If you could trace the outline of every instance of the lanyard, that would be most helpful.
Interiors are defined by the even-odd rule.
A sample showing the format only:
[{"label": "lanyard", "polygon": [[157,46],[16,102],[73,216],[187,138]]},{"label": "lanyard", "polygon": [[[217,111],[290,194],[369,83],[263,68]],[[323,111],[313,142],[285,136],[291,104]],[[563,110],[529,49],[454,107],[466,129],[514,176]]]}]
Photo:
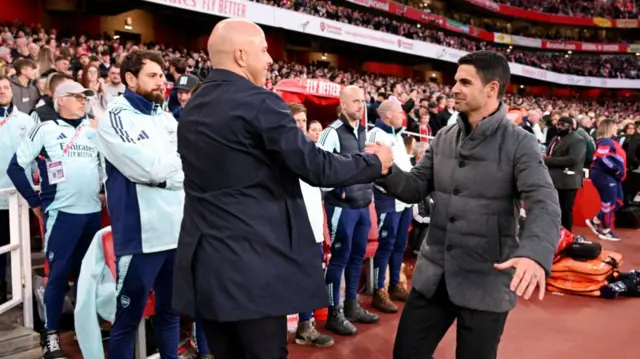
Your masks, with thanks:
[{"label": "lanyard", "polygon": [[556,147],[559,143],[561,140],[560,136],[559,138],[558,136],[552,143],[549,149],[549,155],[550,157],[553,153]]},{"label": "lanyard", "polygon": [[11,112],[11,113],[7,115],[4,119],[0,120],[0,127],[4,126],[9,119],[13,116],[14,112]]},{"label": "lanyard", "polygon": [[83,128],[83,127],[81,124],[77,129],[74,135],[70,140],[65,147],[63,151],[63,155],[66,155],[70,149],[73,144],[75,143],[79,136]]}]

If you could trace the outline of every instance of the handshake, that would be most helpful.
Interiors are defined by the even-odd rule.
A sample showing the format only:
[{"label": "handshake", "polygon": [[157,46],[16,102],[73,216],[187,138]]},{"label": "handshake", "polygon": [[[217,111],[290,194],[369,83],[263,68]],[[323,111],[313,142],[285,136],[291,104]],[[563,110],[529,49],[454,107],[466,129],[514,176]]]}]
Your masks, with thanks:
[{"label": "handshake", "polygon": [[393,164],[394,160],[392,151],[390,147],[379,142],[374,143],[370,143],[366,145],[365,150],[366,153],[374,154],[380,159],[382,166],[382,174],[384,175],[388,174],[389,171]]}]

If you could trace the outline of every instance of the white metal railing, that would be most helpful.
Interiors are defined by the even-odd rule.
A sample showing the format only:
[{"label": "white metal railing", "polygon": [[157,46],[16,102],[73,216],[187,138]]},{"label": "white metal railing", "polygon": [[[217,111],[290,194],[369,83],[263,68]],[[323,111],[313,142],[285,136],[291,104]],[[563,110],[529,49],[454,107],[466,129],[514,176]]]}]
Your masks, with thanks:
[{"label": "white metal railing", "polygon": [[0,190],[0,195],[8,197],[9,205],[10,241],[8,245],[0,246],[0,254],[9,254],[11,265],[11,285],[12,299],[0,305],[0,316],[9,310],[21,304],[23,305],[23,314],[24,326],[32,330],[34,326],[33,319],[33,295],[32,284],[30,227],[29,218],[29,206],[15,188],[5,188]]},{"label": "white metal railing", "polygon": [[[404,131],[403,134],[404,134],[416,137],[429,139],[430,140],[434,138],[434,136],[423,135],[423,134],[408,131]],[[375,124],[369,123],[367,121],[367,131],[369,130],[368,128],[376,127],[375,126]]]}]

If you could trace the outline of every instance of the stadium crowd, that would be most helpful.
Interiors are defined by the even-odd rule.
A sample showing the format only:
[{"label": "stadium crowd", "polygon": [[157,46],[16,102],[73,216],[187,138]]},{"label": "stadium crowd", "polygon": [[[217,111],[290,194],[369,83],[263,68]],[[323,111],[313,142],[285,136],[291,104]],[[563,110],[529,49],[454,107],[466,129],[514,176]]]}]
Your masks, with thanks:
[{"label": "stadium crowd", "polygon": [[640,57],[631,54],[608,56],[570,54],[555,52],[545,52],[538,50],[532,50],[516,49],[511,46],[497,44],[452,34],[407,21],[398,21],[387,15],[376,15],[336,5],[330,1],[318,0],[312,0],[304,2],[291,2],[287,0],[260,0],[261,3],[291,9],[312,15],[366,28],[399,35],[411,39],[427,42],[471,52],[483,50],[499,51],[506,55],[509,61],[556,72],[582,76],[635,79],[640,77],[638,70],[640,66]]},{"label": "stadium crowd", "polygon": [[[334,5],[329,1],[290,2],[285,0],[280,1],[262,0],[262,3],[288,8],[333,20],[390,33],[394,33],[411,39],[423,41],[471,52],[482,50],[500,51],[507,56],[510,61],[555,72],[583,76],[632,79],[640,78],[640,57],[633,54],[604,56],[573,54],[517,49],[507,45],[496,44],[446,33],[442,31],[407,22],[396,21],[386,16],[379,16]],[[9,48],[18,47],[16,35],[21,36],[16,24],[7,23],[0,33],[0,44],[5,43],[0,49],[0,62],[8,62],[11,55],[18,56],[17,51],[10,52]],[[36,51],[35,47],[43,44],[53,34],[48,34],[41,29],[34,33],[27,27],[23,27],[22,35],[32,33],[34,45],[23,44],[24,52]],[[118,42],[111,42],[111,46],[103,40],[90,41],[91,46],[98,45],[90,50],[97,55],[107,53],[112,54],[117,53]],[[86,36],[79,45],[88,53],[89,49]],[[157,45],[155,49],[162,50],[163,46]],[[55,41],[51,48],[56,49]],[[181,54],[186,55],[185,49]],[[28,50],[29,45],[32,49]]]},{"label": "stadium crowd", "polygon": [[640,13],[635,1],[631,0],[620,0],[612,1],[590,0],[573,1],[559,0],[546,1],[542,0],[494,0],[498,3],[530,10],[553,14],[558,14],[579,17],[601,17],[613,19],[635,19],[640,18]]},{"label": "stadium crowd", "polygon": [[[96,108],[106,108],[106,95],[115,95],[123,91],[116,68],[109,71],[112,64],[116,64],[130,51],[139,48],[161,51],[168,71],[167,78],[170,84],[182,73],[193,74],[203,80],[212,70],[211,63],[204,51],[192,51],[168,47],[161,44],[143,44],[123,43],[118,39],[90,39],[83,35],[60,39],[55,28],[47,32],[42,27],[31,28],[18,23],[11,23],[1,29],[0,34],[5,46],[0,46],[0,71],[14,78],[14,86],[17,91],[31,95],[22,97],[32,99],[22,109],[29,112],[39,100],[39,94],[46,94],[46,76],[55,71],[61,71],[73,76],[87,87],[96,88],[102,83],[103,90],[97,103],[103,103]],[[312,64],[286,63],[281,61],[273,64],[267,86],[273,86],[283,79],[298,78],[324,78],[344,85],[355,84],[363,87],[371,101],[394,94],[393,84],[399,84],[406,94],[394,93],[400,96],[409,96],[415,92],[415,97],[434,100],[440,95],[448,97],[451,87],[418,79],[404,78],[367,73],[356,70],[346,70]],[[506,98],[507,105],[528,108],[539,108],[546,111],[557,110],[575,111],[577,115],[596,117],[611,117],[621,122],[636,121],[640,112],[640,104],[614,101],[586,101],[575,98],[549,98],[511,95]],[[601,71],[617,61],[623,61],[621,57],[608,57],[605,64],[601,64]],[[561,62],[577,68],[581,66],[577,61],[555,62],[558,71],[567,69],[560,67]],[[83,68],[89,66],[99,71],[90,70],[91,73],[83,74]],[[341,12],[329,6],[327,12]],[[315,2],[315,10],[323,11]],[[513,56],[526,56],[516,52]],[[473,52],[481,48],[470,48]],[[32,65],[36,71],[29,71]],[[16,73],[23,68],[27,71]],[[459,38],[467,42],[471,40]]]}]

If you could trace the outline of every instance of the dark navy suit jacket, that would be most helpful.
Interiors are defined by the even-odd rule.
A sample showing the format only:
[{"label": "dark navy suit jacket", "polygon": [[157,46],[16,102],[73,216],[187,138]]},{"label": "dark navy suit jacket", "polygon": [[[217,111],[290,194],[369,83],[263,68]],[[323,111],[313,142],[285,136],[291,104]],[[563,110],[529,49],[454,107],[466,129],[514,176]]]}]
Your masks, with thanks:
[{"label": "dark navy suit jacket", "polygon": [[254,85],[245,78],[226,70],[216,69],[204,81],[203,86],[190,100],[183,111],[178,128],[178,147],[185,174],[185,208],[176,258],[173,305],[175,309],[190,315],[198,313],[206,319],[225,322],[264,318],[308,311],[327,306],[328,301],[317,247],[303,200],[299,180],[303,180],[313,186],[334,187],[371,182],[380,177],[381,164],[377,156],[367,154],[343,155],[328,153],[317,148],[297,127],[285,102],[275,93]]}]

